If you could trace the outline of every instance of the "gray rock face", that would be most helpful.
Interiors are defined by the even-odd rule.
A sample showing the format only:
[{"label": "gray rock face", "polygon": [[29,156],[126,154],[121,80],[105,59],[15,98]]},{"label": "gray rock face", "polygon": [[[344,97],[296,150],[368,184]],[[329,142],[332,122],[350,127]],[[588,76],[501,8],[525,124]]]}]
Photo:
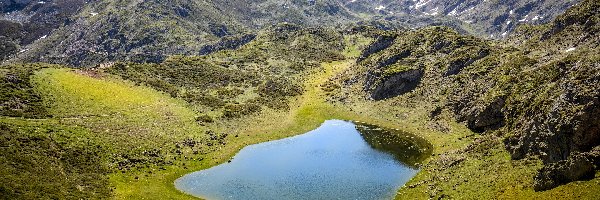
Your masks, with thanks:
[{"label": "gray rock face", "polygon": [[211,53],[214,52],[226,49],[235,49],[246,44],[254,39],[257,36],[254,34],[244,34],[246,35],[230,36],[221,38],[219,41],[213,44],[209,44],[204,46],[200,51],[200,55],[206,55]]},{"label": "gray rock face", "polygon": [[453,60],[450,64],[449,62],[448,68],[444,74],[443,76],[445,77],[458,74],[459,73],[466,67],[472,64],[476,61],[481,59],[489,55],[489,51],[488,49],[480,48],[476,48],[465,51],[457,53],[456,57],[462,57],[464,58]]},{"label": "gray rock face", "polygon": [[[505,38],[520,24],[538,24],[547,23],[573,5],[580,1],[541,0],[519,0],[497,1],[475,0],[400,0],[396,1],[382,0],[363,0],[361,1],[352,1],[346,2],[346,7],[355,12],[362,13],[374,13],[379,14],[381,18],[390,19],[404,19],[403,21],[411,21],[408,25],[416,25],[418,21],[423,22],[428,21],[437,25],[445,22],[435,20],[443,17],[456,20],[453,24],[460,26],[466,25],[474,28],[473,32],[481,36],[495,38]],[[411,16],[411,19],[406,19],[406,15]]]},{"label": "gray rock face", "polygon": [[[116,2],[112,0],[49,0],[41,2],[26,0],[9,0],[0,2],[0,19],[17,20],[24,24],[25,36],[19,40],[20,50],[27,50],[17,57],[17,61],[35,62],[39,61],[72,65],[76,66],[91,65],[107,61],[158,61],[170,55],[194,55],[206,45],[211,45],[222,37],[253,31],[280,22],[286,22],[311,26],[335,26],[353,23],[368,23],[375,22],[391,27],[419,27],[429,25],[442,25],[477,34],[486,37],[492,34],[497,37],[504,37],[513,30],[517,23],[539,23],[551,19],[574,2],[524,0],[507,2],[472,0],[448,1],[415,1],[411,0],[393,1],[372,0],[358,1],[334,0],[312,1],[238,0],[184,1],[146,1],[128,0]],[[457,73],[461,65],[455,65],[448,75]],[[79,46],[83,43],[86,48],[78,47],[73,49],[68,46]],[[51,41],[37,41],[48,36]],[[110,22],[104,22],[100,19],[116,19]],[[151,33],[155,37],[146,37],[144,33]],[[98,23],[114,23],[110,25],[98,25]],[[106,37],[104,35],[120,36],[118,38]],[[483,27],[478,30],[471,27]],[[71,35],[79,36],[74,39]]]},{"label": "gray rock face", "polygon": [[396,74],[386,79],[383,83],[379,84],[376,88],[372,93],[371,97],[375,100],[380,100],[404,94],[411,91],[417,87],[421,80],[425,72],[421,69],[416,69],[414,70],[410,70]]},{"label": "gray rock face", "polygon": [[[594,71],[598,71],[598,66],[582,64],[579,66],[571,68],[572,71],[565,72],[565,76],[556,81],[561,94],[552,99],[547,100],[548,109],[529,111],[529,115],[520,117],[516,126],[517,134],[506,140],[507,148],[512,154],[513,158],[520,159],[528,155],[539,155],[542,160],[547,163],[551,163],[566,159],[573,152],[584,152],[589,151],[596,146],[600,144],[600,106],[600,89],[596,88],[591,88],[592,85],[600,83],[600,76],[595,73],[591,73],[584,76],[576,78],[572,76],[589,70]],[[573,82],[573,79],[581,79],[578,81]],[[579,81],[590,83],[588,84],[583,84]]]},{"label": "gray rock face", "polygon": [[4,12],[8,12],[21,9],[31,2],[33,1],[31,0],[4,0],[0,2],[0,11]]},{"label": "gray rock face", "polygon": [[535,178],[534,187],[535,191],[544,191],[569,182],[581,180],[585,180],[594,178],[595,172],[593,163],[583,156],[579,155],[575,155],[570,157],[566,160],[544,166],[538,173]]},{"label": "gray rock face", "polygon": [[10,21],[0,20],[0,61],[7,59],[9,56],[13,55],[18,51],[19,45],[19,40],[23,37],[22,30],[22,26],[18,23],[14,23]]},{"label": "gray rock face", "polygon": [[[45,38],[50,35],[52,31],[59,27],[69,23],[72,16],[77,14],[80,10],[89,1],[81,0],[54,0],[40,1],[18,0],[7,0],[5,1],[0,1],[0,36],[5,36],[10,38],[10,43],[4,40],[4,55],[0,55],[0,61],[12,56],[21,50],[26,49],[25,46]],[[7,48],[12,50],[7,52]]]},{"label": "gray rock face", "polygon": [[496,130],[504,125],[504,113],[501,111],[505,104],[505,97],[500,97],[489,103],[485,104],[481,104],[471,107],[461,107],[463,108],[456,107],[455,112],[458,120],[466,122],[468,128],[475,132],[481,133],[485,131],[492,130]]},{"label": "gray rock face", "polygon": [[392,36],[382,36],[378,38],[377,39],[377,40],[363,50],[360,57],[358,58],[357,62],[361,62],[369,56],[373,54],[383,50],[389,47],[393,44],[396,37]]},{"label": "gray rock face", "polygon": [[17,44],[16,44],[10,40],[6,37],[2,36],[0,36],[0,61],[1,61],[16,53],[18,48]]},{"label": "gray rock face", "polygon": [[583,154],[594,164],[596,170],[599,170],[600,168],[600,146],[596,146],[592,151],[590,151]]}]

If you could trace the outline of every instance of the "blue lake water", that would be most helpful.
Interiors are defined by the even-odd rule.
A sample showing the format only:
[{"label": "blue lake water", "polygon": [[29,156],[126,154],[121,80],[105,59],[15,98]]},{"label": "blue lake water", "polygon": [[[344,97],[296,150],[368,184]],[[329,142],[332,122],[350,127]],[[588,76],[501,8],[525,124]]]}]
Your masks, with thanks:
[{"label": "blue lake water", "polygon": [[419,171],[416,165],[431,154],[431,145],[424,140],[413,135],[395,130],[388,130],[370,125],[338,120],[329,120],[316,129],[304,134],[280,140],[262,143],[245,147],[233,158],[231,163],[226,163],[204,170],[188,174],[174,181],[176,188],[188,194],[207,199],[271,199],[275,200],[290,199],[392,199],[398,190]]}]

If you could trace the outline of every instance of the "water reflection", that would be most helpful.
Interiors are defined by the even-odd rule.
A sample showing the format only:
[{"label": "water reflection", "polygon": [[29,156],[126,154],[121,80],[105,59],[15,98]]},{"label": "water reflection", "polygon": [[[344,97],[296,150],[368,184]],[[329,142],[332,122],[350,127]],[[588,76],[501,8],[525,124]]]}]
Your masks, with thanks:
[{"label": "water reflection", "polygon": [[393,132],[369,125],[337,120],[325,121],[322,126],[305,134],[289,138],[249,146],[241,150],[231,162],[189,174],[177,180],[175,184],[178,189],[195,196],[210,199],[390,199],[394,197],[397,190],[419,171],[414,165],[430,154],[430,146],[421,139],[399,132]]},{"label": "water reflection", "polygon": [[419,163],[423,161],[431,155],[433,149],[431,144],[425,140],[413,134],[398,130],[386,129],[373,125],[357,122],[356,122],[356,128],[365,140],[371,147],[380,151],[389,153],[404,164],[414,168],[416,168]]}]

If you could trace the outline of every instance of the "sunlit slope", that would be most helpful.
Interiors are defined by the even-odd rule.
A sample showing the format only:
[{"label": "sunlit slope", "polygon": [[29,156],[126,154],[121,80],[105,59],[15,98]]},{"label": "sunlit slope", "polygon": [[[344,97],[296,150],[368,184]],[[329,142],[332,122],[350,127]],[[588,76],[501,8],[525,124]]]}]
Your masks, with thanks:
[{"label": "sunlit slope", "polygon": [[50,115],[59,120],[64,124],[82,126],[91,130],[94,134],[88,136],[97,138],[106,143],[107,148],[113,151],[112,164],[118,165],[119,169],[128,168],[139,163],[152,163],[157,164],[170,163],[171,159],[182,154],[175,143],[185,140],[191,141],[202,140],[205,130],[195,122],[194,113],[189,110],[178,101],[164,94],[143,86],[136,86],[131,83],[108,77],[92,77],[93,75],[67,69],[43,69],[35,74],[32,81],[48,105]]}]

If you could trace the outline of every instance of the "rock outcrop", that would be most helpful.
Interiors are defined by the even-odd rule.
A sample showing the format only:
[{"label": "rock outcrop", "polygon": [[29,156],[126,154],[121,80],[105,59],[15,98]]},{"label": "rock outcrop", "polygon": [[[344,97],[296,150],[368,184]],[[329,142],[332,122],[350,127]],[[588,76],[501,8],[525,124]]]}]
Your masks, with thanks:
[{"label": "rock outcrop", "polygon": [[542,168],[535,177],[534,188],[537,191],[541,191],[551,189],[560,185],[574,181],[591,179],[594,178],[595,172],[593,163],[583,156],[578,155],[576,156],[572,156],[565,160],[547,165]]},{"label": "rock outcrop", "polygon": [[424,72],[422,69],[413,69],[415,70],[410,70],[403,72],[398,73],[387,78],[374,89],[371,96],[375,100],[380,100],[389,98],[404,94],[413,90],[417,87],[421,80],[423,76]]},{"label": "rock outcrop", "polygon": [[396,36],[392,44],[378,39],[362,53],[364,58],[358,64],[363,71],[351,73],[355,76],[365,76],[361,79],[349,78],[354,81],[345,84],[362,83],[366,96],[376,100],[395,98],[404,104],[430,103],[436,108],[444,107],[453,113],[457,121],[462,122],[474,132],[485,134],[490,131],[503,135],[505,147],[513,159],[538,157],[545,165],[536,178],[536,190],[546,190],[568,182],[590,178],[594,173],[594,162],[597,167],[597,149],[600,143],[600,52],[597,47],[600,43],[600,1],[586,0],[571,9],[551,23],[544,25],[519,27],[512,37],[501,44],[495,42],[464,36],[446,28],[428,28],[380,34]]}]

